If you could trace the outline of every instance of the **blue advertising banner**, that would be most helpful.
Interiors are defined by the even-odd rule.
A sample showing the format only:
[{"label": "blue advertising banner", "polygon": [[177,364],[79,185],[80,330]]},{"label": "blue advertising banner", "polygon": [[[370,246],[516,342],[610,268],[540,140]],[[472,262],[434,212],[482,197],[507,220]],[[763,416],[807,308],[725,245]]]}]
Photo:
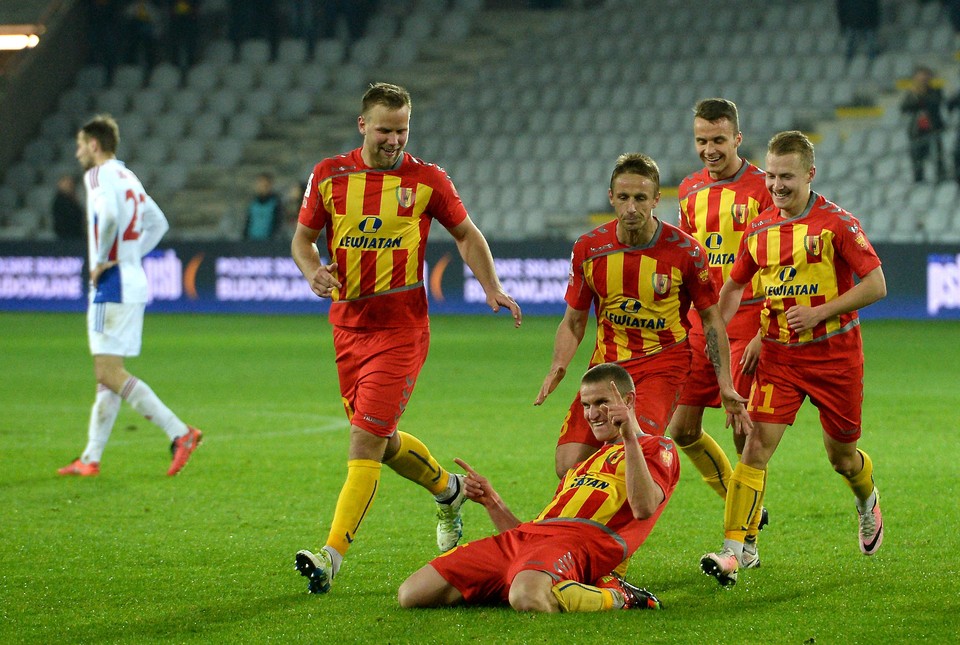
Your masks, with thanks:
[{"label": "blue advertising banner", "polygon": [[[314,296],[289,254],[289,245],[281,242],[269,244],[183,242],[159,247],[143,260],[151,287],[150,311],[196,313],[323,313],[329,310],[330,302]],[[862,311],[864,318],[960,319],[960,249],[955,245],[923,245],[877,244],[888,286],[888,297]],[[85,311],[87,270],[83,243],[0,243],[0,311]],[[520,303],[527,315],[562,315],[571,244],[560,240],[493,244],[498,274],[506,290]],[[432,313],[474,314],[488,312],[483,291],[451,242],[428,243],[425,284]]]}]

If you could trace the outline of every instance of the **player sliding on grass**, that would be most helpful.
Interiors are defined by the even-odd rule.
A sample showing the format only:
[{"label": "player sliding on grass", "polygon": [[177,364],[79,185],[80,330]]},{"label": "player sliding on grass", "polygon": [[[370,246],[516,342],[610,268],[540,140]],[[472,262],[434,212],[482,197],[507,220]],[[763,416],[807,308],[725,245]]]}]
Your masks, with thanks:
[{"label": "player sliding on grass", "polygon": [[[438,504],[437,546],[441,552],[454,548],[462,534],[460,508],[465,500],[461,478],[442,468],[419,438],[396,429],[427,355],[430,333],[423,279],[425,247],[432,220],[436,220],[452,235],[464,260],[482,286],[491,310],[509,309],[516,327],[521,324],[521,307],[502,289],[486,239],[470,218],[451,180],[442,169],[404,152],[410,128],[411,97],[403,87],[384,83],[373,84],[363,96],[358,124],[364,142],[360,148],[317,164],[308,182],[292,244],[292,256],[316,295],[333,300],[330,311],[341,396],[351,425],[346,480],[342,486],[325,545],[315,553],[303,549],[295,555],[296,570],[309,579],[308,588],[311,593],[326,593],[378,491],[382,464],[431,492]],[[324,231],[330,264],[322,264],[315,242]]]},{"label": "player sliding on grass", "polygon": [[462,460],[456,462],[466,470],[466,497],[484,506],[499,534],[466,544],[440,556],[411,575],[399,588],[398,596],[401,607],[429,607],[497,602],[507,603],[516,610],[545,612],[661,608],[656,597],[609,574],[645,541],[672,494],[679,477],[678,457],[671,439],[644,433],[635,413],[636,393],[631,375],[619,365],[608,363],[592,367],[582,378],[579,392],[583,417],[602,448],[566,474],[553,499],[534,521],[519,522],[490,483]]},{"label": "player sliding on grass", "polygon": [[748,409],[754,425],[746,440],[742,456],[732,475],[725,503],[724,526],[725,538],[721,552],[704,554],[700,568],[726,587],[737,583],[738,569],[744,566],[743,551],[748,524],[763,492],[766,466],[806,396],[819,410],[827,456],[836,472],[843,476],[855,495],[858,515],[860,550],[868,556],[878,551],[883,539],[883,524],[870,456],[856,447],[861,433],[861,412],[863,396],[863,352],[857,310],[886,296],[882,264],[855,217],[810,189],[815,173],[813,144],[801,132],[780,132],[769,141],[766,159],[766,184],[775,204],[757,217],[742,240],[740,253],[721,291],[720,310],[728,321],[739,307],[744,289],[756,274],[765,299],[760,321],[765,340]]},{"label": "player sliding on grass", "polygon": [[160,427],[170,438],[172,458],[167,475],[177,475],[201,441],[202,432],[186,425],[162,402],[148,385],[125,370],[123,357],[140,355],[143,319],[149,288],[141,259],[156,246],[169,227],[167,220],[155,202],[146,193],[139,179],[115,157],[119,138],[119,127],[113,118],[101,114],[82,126],[76,137],[76,157],[85,171],[90,282],[87,322],[89,343],[97,382],[96,396],[90,416],[87,445],[81,456],[57,472],[61,475],[96,476],[100,471],[100,461],[122,402],[127,401],[137,412]]}]

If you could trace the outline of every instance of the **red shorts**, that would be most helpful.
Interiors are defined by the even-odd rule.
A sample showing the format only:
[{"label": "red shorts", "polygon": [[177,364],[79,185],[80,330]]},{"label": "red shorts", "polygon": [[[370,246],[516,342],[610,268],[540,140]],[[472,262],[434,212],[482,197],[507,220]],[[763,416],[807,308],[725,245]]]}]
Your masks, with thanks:
[{"label": "red shorts", "polygon": [[429,328],[360,330],[350,328],[334,327],[333,334],[341,395],[346,413],[351,423],[377,436],[388,437],[392,435],[412,393],[417,378],[427,356],[429,345]]},{"label": "red shorts", "polygon": [[[716,372],[705,351],[705,336],[701,333],[690,332],[689,338],[692,354],[691,369],[679,400],[679,405],[716,408],[722,406]],[[746,348],[753,337],[746,339],[729,339],[731,358],[730,364],[734,387],[741,396],[748,396],[756,374],[743,374],[740,361]]]},{"label": "red shorts", "polygon": [[861,436],[861,415],[863,396],[863,360],[855,357],[849,359],[835,358],[830,360],[829,364],[792,364],[782,356],[772,357],[767,353],[762,355],[748,406],[750,417],[755,422],[792,425],[803,400],[808,397],[820,413],[821,424],[825,432],[836,441],[847,443],[855,441]]},{"label": "red shorts", "polygon": [[534,532],[525,531],[524,526],[460,546],[434,559],[430,564],[443,578],[460,592],[468,604],[508,603],[510,586],[517,573],[526,570],[544,571],[557,582],[568,580],[590,584],[611,571],[623,561],[625,553],[604,530],[585,524],[551,524],[548,532],[543,524],[538,524]]},{"label": "red shorts", "polygon": [[[691,353],[689,345],[685,343],[650,356],[618,363],[630,373],[634,381],[637,393],[635,407],[638,422],[644,433],[663,436],[674,411],[690,367]],[[582,404],[578,392],[563,423],[558,444],[578,443],[599,447],[604,443],[596,438],[584,417]]]}]

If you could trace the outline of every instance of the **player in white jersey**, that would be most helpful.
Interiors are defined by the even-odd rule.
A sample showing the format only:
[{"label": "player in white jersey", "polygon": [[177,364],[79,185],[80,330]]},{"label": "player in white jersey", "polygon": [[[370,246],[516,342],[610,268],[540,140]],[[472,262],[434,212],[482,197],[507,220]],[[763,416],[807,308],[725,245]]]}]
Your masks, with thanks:
[{"label": "player in white jersey", "polygon": [[123,400],[127,401],[136,411],[160,427],[171,440],[172,461],[167,474],[177,475],[201,441],[202,432],[182,422],[156,395],[148,385],[126,371],[123,358],[140,354],[144,310],[148,299],[147,279],[141,259],[156,246],[169,227],[167,219],[136,177],[115,155],[119,139],[119,130],[114,118],[101,114],[81,127],[77,135],[76,157],[85,171],[84,181],[87,192],[87,223],[90,275],[89,306],[87,320],[90,349],[93,357],[97,389],[89,423],[88,442],[82,456],[57,471],[61,475],[95,476],[99,474],[101,457]]}]

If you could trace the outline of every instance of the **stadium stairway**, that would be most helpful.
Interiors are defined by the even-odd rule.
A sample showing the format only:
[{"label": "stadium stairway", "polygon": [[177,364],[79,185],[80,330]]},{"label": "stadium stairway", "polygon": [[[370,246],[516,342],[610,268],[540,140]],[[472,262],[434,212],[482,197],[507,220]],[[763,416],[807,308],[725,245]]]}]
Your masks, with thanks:
[{"label": "stadium stairway", "polygon": [[[472,29],[466,37],[453,42],[440,38],[422,43],[417,60],[400,68],[385,64],[364,68],[347,64],[339,73],[339,79],[320,91],[312,109],[304,116],[284,118],[279,113],[265,118],[260,134],[244,147],[238,163],[226,172],[213,161],[193,168],[184,188],[174,194],[164,208],[177,216],[177,226],[170,235],[182,239],[239,239],[242,235],[243,215],[256,174],[265,170],[274,173],[276,188],[286,200],[287,187],[306,180],[316,161],[359,145],[356,122],[360,94],[368,83],[383,80],[401,84],[411,91],[416,112],[420,107],[430,105],[439,89],[472,86],[479,69],[506,55],[512,42],[546,28],[550,18],[546,12],[493,9],[479,12],[472,20]],[[293,220],[297,204],[288,204],[288,219]],[[410,149],[414,150],[417,134],[415,120]]]}]

